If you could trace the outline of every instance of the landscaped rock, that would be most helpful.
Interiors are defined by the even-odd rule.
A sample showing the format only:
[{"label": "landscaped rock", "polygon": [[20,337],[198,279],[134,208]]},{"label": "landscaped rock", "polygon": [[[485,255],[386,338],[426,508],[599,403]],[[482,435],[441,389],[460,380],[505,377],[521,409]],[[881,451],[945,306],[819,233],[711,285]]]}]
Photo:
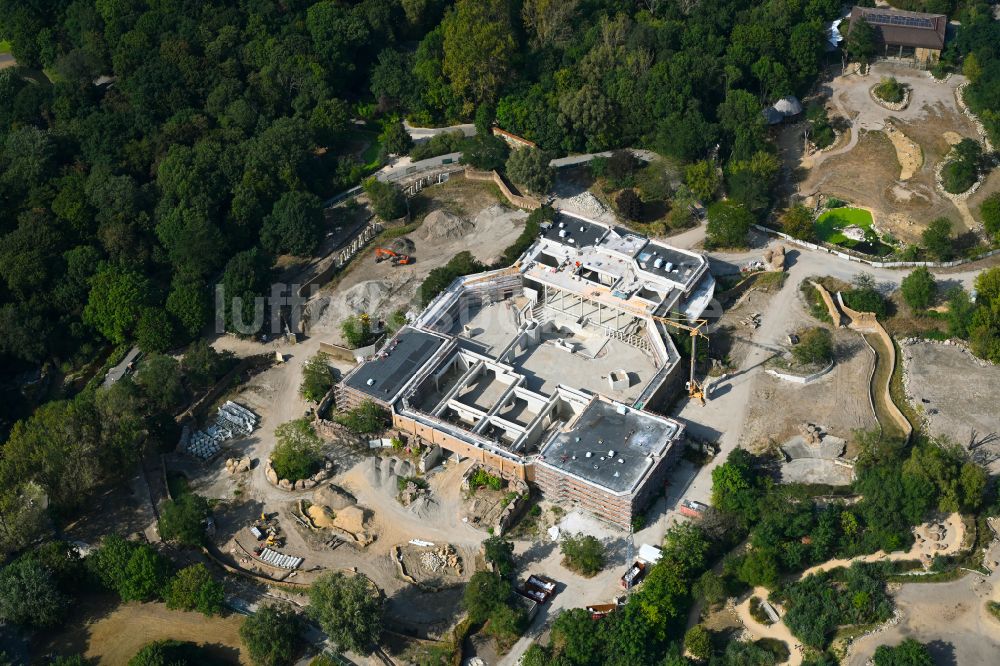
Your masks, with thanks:
[{"label": "landscaped rock", "polygon": [[279,480],[275,471],[269,460],[265,470],[265,475],[268,481],[273,485],[278,485]]},{"label": "landscaped rock", "polygon": [[279,487],[285,490],[290,490],[288,491],[294,490],[293,484],[287,479],[281,479],[278,483]]}]

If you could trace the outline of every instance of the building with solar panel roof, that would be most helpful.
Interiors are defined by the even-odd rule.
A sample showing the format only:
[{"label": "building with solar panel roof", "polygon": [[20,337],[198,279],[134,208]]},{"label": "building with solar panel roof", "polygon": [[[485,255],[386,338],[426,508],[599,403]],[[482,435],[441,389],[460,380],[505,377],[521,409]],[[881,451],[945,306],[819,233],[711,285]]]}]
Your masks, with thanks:
[{"label": "building with solar panel roof", "polygon": [[862,18],[874,28],[878,41],[878,53],[882,58],[909,63],[921,67],[931,66],[938,60],[945,44],[948,21],[946,15],[920,13],[893,9],[886,7],[862,7],[854,6],[850,18],[851,28]]}]

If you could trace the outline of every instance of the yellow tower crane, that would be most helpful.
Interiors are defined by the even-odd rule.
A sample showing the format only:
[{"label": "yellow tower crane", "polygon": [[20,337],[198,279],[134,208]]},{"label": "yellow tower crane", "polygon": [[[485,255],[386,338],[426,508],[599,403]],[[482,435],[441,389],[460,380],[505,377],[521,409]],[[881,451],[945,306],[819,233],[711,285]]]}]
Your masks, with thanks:
[{"label": "yellow tower crane", "polygon": [[708,336],[701,330],[709,324],[705,319],[696,319],[690,324],[674,319],[652,315],[653,319],[674,328],[687,331],[691,338],[691,353],[689,377],[687,384],[689,398],[699,400],[702,405],[706,405],[704,386],[695,379],[695,369],[697,342],[698,337],[704,338],[707,342]]}]

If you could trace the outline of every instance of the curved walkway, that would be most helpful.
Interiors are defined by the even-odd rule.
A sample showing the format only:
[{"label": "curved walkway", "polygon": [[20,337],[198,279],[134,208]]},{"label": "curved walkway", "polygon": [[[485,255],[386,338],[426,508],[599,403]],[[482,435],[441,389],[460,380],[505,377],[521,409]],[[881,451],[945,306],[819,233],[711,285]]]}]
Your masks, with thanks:
[{"label": "curved walkway", "polygon": [[[926,563],[934,555],[948,555],[960,551],[965,534],[964,524],[959,513],[952,513],[943,522],[946,526],[945,548],[937,550],[933,544],[939,543],[929,539],[928,525],[924,524],[915,528],[917,539],[912,548],[906,551],[896,551],[889,553],[881,551],[848,559],[833,559],[811,567],[800,574],[798,580],[814,574],[852,565],[858,562],[872,563],[886,561],[903,561],[916,559]],[[804,653],[801,645],[782,620],[772,625],[764,625],[756,621],[749,612],[750,598],[755,596],[762,600],[768,600],[770,591],[763,587],[756,587],[750,596],[734,608],[737,617],[746,629],[756,638],[772,638],[785,642],[789,648],[790,656],[786,663],[796,666],[802,663]]]}]

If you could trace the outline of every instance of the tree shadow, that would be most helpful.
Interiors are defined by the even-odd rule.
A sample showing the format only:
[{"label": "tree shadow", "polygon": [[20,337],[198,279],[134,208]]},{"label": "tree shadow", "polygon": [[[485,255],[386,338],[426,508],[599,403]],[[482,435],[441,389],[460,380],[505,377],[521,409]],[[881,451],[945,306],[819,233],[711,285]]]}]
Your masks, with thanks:
[{"label": "tree shadow", "polygon": [[958,662],[953,644],[939,639],[930,642],[926,644],[927,649],[931,656],[936,666],[958,666]]}]

